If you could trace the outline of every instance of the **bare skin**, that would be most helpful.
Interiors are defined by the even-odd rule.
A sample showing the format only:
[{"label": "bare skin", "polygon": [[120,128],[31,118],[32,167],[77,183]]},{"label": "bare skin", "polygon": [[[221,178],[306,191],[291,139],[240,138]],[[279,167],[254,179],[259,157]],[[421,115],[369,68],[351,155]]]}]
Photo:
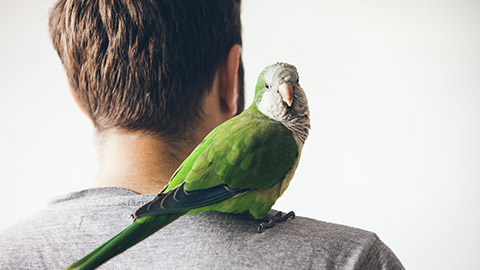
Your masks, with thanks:
[{"label": "bare skin", "polygon": [[179,139],[174,141],[140,132],[133,132],[111,129],[97,135],[97,144],[99,156],[99,165],[97,176],[92,187],[119,187],[131,190],[140,194],[155,194],[162,190],[176,169],[195,147],[213,128],[234,116],[237,111],[237,101],[238,95],[237,82],[238,78],[237,74],[241,49],[240,45],[234,45],[225,59],[220,65],[216,73],[212,88],[203,101],[203,116],[202,122],[192,133],[185,137],[190,139]]}]

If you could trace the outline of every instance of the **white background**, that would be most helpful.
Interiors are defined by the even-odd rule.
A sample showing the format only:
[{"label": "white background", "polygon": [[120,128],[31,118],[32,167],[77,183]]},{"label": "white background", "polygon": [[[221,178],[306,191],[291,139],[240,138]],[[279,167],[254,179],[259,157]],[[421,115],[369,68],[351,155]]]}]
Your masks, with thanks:
[{"label": "white background", "polygon": [[[256,77],[264,66],[277,61],[285,61],[296,65],[310,102],[312,126],[296,176],[285,195],[279,200],[275,209],[294,210],[300,215],[374,231],[393,250],[407,269],[474,269],[478,264],[480,231],[480,1],[453,0],[379,1],[261,1],[245,0],[243,4],[244,45],[243,55],[246,69],[247,102],[251,100]],[[62,67],[50,43],[47,27],[48,13],[53,1],[49,0],[25,1],[0,1],[0,229],[8,226],[42,208],[51,196],[88,187],[97,172],[92,125],[71,100]]]}]

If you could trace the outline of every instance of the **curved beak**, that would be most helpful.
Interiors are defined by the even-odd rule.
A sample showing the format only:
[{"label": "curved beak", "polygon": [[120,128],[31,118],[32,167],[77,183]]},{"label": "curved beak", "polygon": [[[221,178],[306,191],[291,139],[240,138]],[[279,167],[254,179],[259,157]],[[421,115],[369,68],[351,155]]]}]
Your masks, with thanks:
[{"label": "curved beak", "polygon": [[284,82],[278,88],[278,92],[279,92],[281,96],[283,101],[290,107],[293,101],[293,88],[290,83]]}]

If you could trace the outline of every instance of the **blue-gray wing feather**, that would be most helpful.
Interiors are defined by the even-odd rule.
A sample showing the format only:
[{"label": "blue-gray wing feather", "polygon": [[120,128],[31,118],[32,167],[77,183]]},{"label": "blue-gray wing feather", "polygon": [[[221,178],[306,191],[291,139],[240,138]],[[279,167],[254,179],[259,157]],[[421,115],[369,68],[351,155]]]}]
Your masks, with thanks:
[{"label": "blue-gray wing feather", "polygon": [[248,191],[250,189],[233,189],[224,184],[215,186],[210,188],[188,191],[184,189],[185,182],[171,190],[165,193],[160,193],[150,202],[141,207],[135,212],[134,217],[137,218],[148,216],[152,216],[176,213],[189,211],[189,210],[203,207],[218,203],[242,194]]}]

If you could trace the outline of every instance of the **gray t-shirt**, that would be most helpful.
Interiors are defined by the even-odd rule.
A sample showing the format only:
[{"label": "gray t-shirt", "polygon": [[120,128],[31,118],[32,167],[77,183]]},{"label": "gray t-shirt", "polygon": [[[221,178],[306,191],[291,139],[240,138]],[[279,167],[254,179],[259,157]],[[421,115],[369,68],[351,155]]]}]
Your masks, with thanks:
[{"label": "gray t-shirt", "polygon": [[[256,232],[260,222],[243,215],[234,215],[215,212],[209,212],[182,217],[133,247],[102,265],[99,269],[307,269],[403,269],[402,265],[390,249],[373,233],[366,231],[300,217],[281,223],[261,233]],[[133,222],[130,215],[139,207],[154,197],[150,195],[139,195],[131,191],[119,188],[97,188],[72,193],[56,198],[41,212],[0,233],[0,269],[64,269],[125,228]]]}]

